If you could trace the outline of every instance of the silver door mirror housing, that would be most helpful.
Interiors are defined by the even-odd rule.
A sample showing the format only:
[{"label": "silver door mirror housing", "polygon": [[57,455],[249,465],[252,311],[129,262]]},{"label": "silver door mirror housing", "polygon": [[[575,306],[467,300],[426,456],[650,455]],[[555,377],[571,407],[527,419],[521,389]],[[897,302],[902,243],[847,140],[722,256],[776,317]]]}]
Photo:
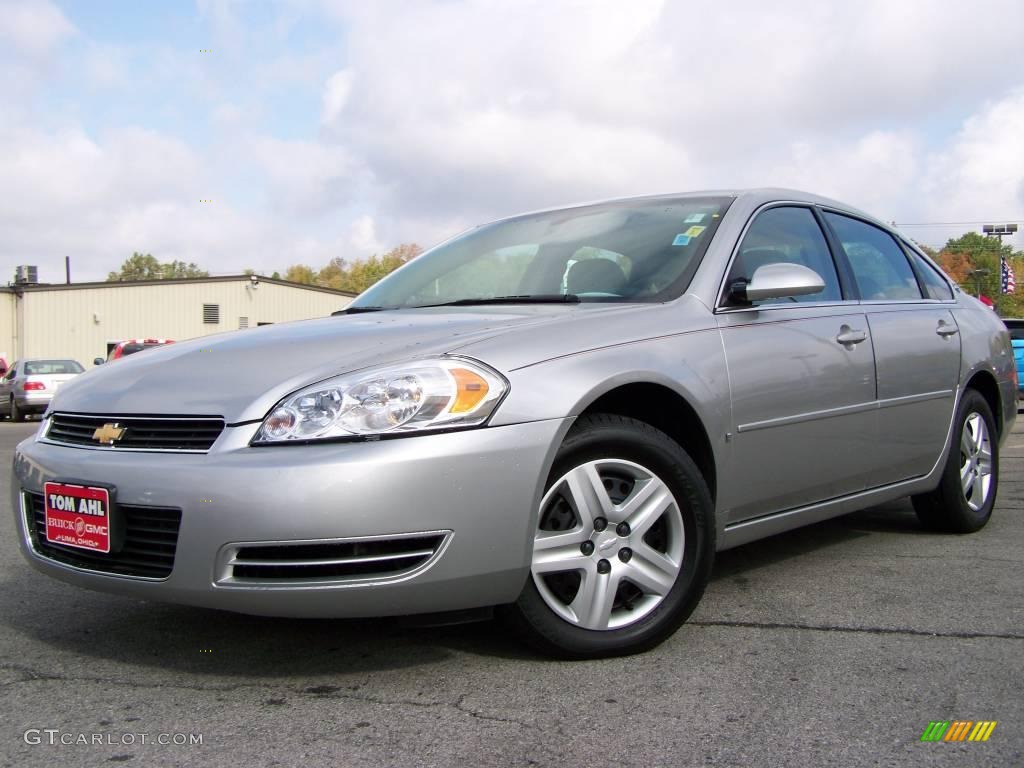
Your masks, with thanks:
[{"label": "silver door mirror housing", "polygon": [[757,268],[749,281],[736,281],[730,288],[730,298],[743,303],[760,301],[767,299],[784,298],[819,293],[825,289],[824,279],[815,271],[805,266],[791,263],[770,263]]}]

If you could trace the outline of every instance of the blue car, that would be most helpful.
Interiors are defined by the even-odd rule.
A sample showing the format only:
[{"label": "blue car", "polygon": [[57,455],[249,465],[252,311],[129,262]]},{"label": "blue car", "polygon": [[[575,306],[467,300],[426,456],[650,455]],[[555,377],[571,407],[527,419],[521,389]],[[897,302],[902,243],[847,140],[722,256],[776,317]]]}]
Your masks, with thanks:
[{"label": "blue car", "polygon": [[1010,332],[1018,376],[1018,400],[1024,399],[1024,319],[1005,319],[1004,322]]}]

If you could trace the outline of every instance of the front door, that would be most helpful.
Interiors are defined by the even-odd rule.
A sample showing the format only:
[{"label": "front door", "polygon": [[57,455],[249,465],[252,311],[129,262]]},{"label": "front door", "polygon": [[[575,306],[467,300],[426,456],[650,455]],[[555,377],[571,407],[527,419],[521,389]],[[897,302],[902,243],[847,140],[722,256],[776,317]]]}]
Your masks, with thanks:
[{"label": "front door", "polygon": [[720,306],[717,317],[728,368],[732,405],[730,477],[720,484],[722,506],[730,524],[856,492],[866,488],[875,438],[875,366],[871,328],[858,302],[845,300],[831,253],[814,212],[807,207],[783,206],[766,209],[755,217],[736,253],[726,284],[740,278],[750,278],[759,265],[789,261],[814,269],[825,281],[825,289],[819,294],[767,302],[751,307]]}]

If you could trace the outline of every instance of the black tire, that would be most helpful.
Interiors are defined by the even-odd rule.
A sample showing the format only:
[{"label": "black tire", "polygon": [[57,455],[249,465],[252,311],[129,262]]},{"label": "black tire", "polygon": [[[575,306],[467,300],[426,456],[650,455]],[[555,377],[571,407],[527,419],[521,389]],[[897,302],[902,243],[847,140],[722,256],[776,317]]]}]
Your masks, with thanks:
[{"label": "black tire", "polygon": [[10,418],[12,422],[23,422],[25,419],[25,415],[18,407],[14,399],[11,397],[10,406]]},{"label": "black tire", "polygon": [[[921,523],[930,530],[952,533],[972,533],[984,527],[990,518],[998,492],[999,446],[994,417],[985,398],[977,390],[969,389],[964,392],[957,410],[953,436],[939,485],[933,491],[912,497],[913,507]],[[961,484],[961,469],[971,460],[962,448],[965,430],[971,442],[971,432],[968,422],[974,417],[979,417],[987,431],[987,438],[991,457],[988,463],[990,484],[984,497],[974,495],[981,479],[977,478],[971,490],[970,502]]]},{"label": "black tire", "polygon": [[[619,461],[632,464],[650,474],[649,480],[659,480],[672,496],[668,509],[642,538],[643,545],[658,525],[676,534],[660,533],[665,540],[674,534],[681,554],[674,583],[659,596],[630,596],[628,591],[641,592],[631,581],[616,581],[615,609],[631,623],[607,629],[588,629],[562,617],[544,599],[532,572],[517,602],[505,608],[501,614],[528,643],[543,653],[560,658],[583,659],[627,655],[649,650],[673,634],[697,606],[710,576],[715,550],[715,526],[712,500],[702,473],[686,452],[666,434],[643,422],[615,415],[597,414],[579,418],[558,452],[544,489],[549,490],[572,470],[594,461]],[[609,548],[605,567],[626,569],[618,552]],[[661,601],[639,611],[641,619],[629,620],[636,602]],[[621,503],[631,498],[634,490],[628,490]],[[583,590],[581,574],[576,589]],[[643,563],[637,540],[638,560]],[[566,500],[562,509],[572,509]],[[604,478],[604,486],[607,490],[610,481]],[[546,594],[552,594],[544,580]],[[591,537],[609,534],[588,533]],[[600,539],[602,551],[607,541]],[[538,529],[545,523],[539,518]],[[633,489],[642,487],[634,482]]]}]

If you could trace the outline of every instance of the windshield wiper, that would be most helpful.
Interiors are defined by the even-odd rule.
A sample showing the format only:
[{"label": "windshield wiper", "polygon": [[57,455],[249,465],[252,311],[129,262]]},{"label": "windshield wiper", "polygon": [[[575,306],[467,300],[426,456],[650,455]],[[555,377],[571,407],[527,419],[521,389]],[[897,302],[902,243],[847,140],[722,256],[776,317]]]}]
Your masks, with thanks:
[{"label": "windshield wiper", "polygon": [[332,316],[351,314],[355,314],[385,310],[385,307],[377,306],[357,306],[355,307],[348,307],[331,313]]},{"label": "windshield wiper", "polygon": [[491,297],[467,298],[437,304],[421,305],[411,308],[421,308],[455,306],[467,306],[497,304],[531,304],[580,303],[580,297],[574,294],[537,294],[535,295],[522,295]]}]

